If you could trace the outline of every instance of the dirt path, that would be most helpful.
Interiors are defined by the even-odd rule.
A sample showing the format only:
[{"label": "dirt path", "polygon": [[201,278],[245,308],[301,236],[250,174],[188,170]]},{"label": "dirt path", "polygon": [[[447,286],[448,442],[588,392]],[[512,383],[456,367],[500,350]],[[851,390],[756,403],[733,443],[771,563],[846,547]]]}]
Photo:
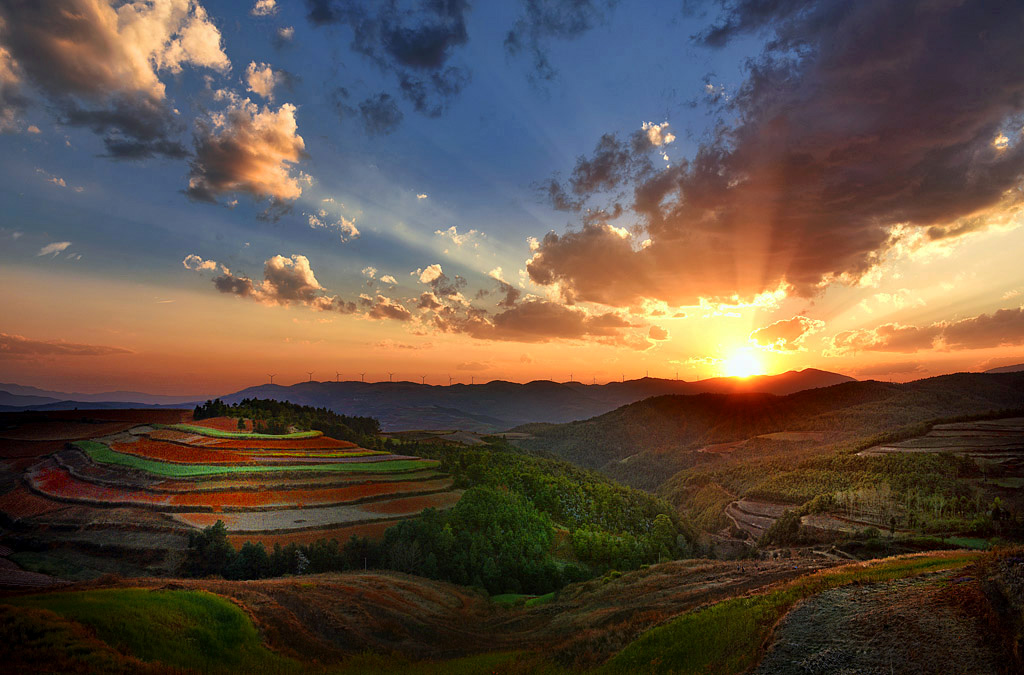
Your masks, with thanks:
[{"label": "dirt path", "polygon": [[782,620],[776,630],[771,646],[755,675],[889,675],[902,673],[910,675],[985,674],[998,672],[999,652],[982,641],[982,632],[975,619],[949,602],[945,590],[955,572],[875,584],[846,586],[823,593],[801,603]]}]

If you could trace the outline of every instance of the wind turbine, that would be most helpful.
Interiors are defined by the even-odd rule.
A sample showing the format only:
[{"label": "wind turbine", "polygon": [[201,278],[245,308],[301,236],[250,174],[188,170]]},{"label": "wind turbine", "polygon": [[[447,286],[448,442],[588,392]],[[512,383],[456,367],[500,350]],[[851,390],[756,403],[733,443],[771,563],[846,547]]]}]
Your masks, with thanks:
[{"label": "wind turbine", "polygon": [[571,371],[570,376],[570,382],[571,384],[574,380],[573,377],[573,373]]},{"label": "wind turbine", "polygon": [[448,377],[449,381],[449,387],[452,386],[452,382],[453,380],[452,376],[449,375]]},{"label": "wind turbine", "polygon": [[270,384],[273,385],[273,378],[277,375],[275,374],[268,374],[268,376],[270,380]]},{"label": "wind turbine", "polygon": [[422,376],[421,377],[421,384],[425,384],[425,375],[424,375]]},{"label": "wind turbine", "polygon": [[393,382],[393,373],[389,372],[389,382]]},{"label": "wind turbine", "polygon": [[360,380],[361,382],[365,382],[365,373],[360,373]]},{"label": "wind turbine", "polygon": [[309,382],[313,381],[312,380],[312,374],[316,371],[307,371],[309,378]]},{"label": "wind turbine", "polygon": [[337,372],[336,370],[336,381],[340,382],[340,372]]},{"label": "wind turbine", "polygon": [[475,384],[475,376],[471,376],[471,385],[474,384]]}]

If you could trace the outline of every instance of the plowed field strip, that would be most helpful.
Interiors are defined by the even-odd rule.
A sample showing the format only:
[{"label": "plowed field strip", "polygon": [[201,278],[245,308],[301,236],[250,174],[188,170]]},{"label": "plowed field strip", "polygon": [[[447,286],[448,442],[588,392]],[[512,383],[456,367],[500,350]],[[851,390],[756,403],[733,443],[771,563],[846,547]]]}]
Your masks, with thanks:
[{"label": "plowed field strip", "polygon": [[81,441],[73,444],[88,455],[92,461],[110,465],[119,465],[142,470],[158,475],[175,478],[198,477],[231,474],[278,472],[296,473],[317,472],[327,473],[336,472],[370,473],[379,472],[402,472],[435,468],[439,463],[435,460],[411,459],[397,459],[381,461],[355,461],[336,460],[329,463],[249,466],[245,465],[220,466],[199,464],[175,464],[142,458],[117,452],[103,444],[92,441]]},{"label": "plowed field strip", "polygon": [[[210,513],[173,513],[174,520],[199,528],[214,524],[217,520],[223,521],[228,530],[236,534],[255,533],[285,534],[291,532],[319,530],[374,523],[387,520],[393,520],[397,517],[413,517],[422,510],[417,496],[388,500],[396,503],[389,513],[375,512],[365,508],[376,504],[372,503],[335,507],[286,510]],[[442,509],[448,508],[458,501],[461,492],[450,492],[447,497],[439,497],[438,502],[447,502],[437,507]]]},{"label": "plowed field strip", "polygon": [[118,452],[172,463],[187,464],[228,464],[278,462],[293,462],[297,459],[323,460],[340,459],[349,459],[359,457],[386,457],[388,453],[361,449],[337,451],[328,450],[319,452],[301,451],[259,451],[255,452],[213,449],[141,438],[130,442],[109,442],[109,447]]},{"label": "plowed field strip", "polygon": [[157,494],[140,490],[132,490],[92,484],[75,478],[52,461],[46,461],[33,469],[27,476],[33,489],[52,499],[105,507],[146,507],[169,511],[199,510],[210,511],[241,509],[300,509],[310,505],[317,506],[352,504],[367,500],[388,497],[392,495],[421,494],[448,490],[451,481],[442,479],[425,482],[362,484],[327,489],[299,490],[278,490],[201,493]]}]

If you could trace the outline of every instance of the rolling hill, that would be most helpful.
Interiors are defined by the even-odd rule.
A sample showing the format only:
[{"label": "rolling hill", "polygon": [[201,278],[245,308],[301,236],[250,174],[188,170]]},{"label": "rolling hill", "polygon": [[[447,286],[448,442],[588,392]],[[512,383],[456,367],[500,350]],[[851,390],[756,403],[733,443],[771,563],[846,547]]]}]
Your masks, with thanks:
[{"label": "rolling hill", "polygon": [[[563,424],[526,424],[512,430],[527,437],[515,439],[516,444],[530,450],[547,452],[585,467],[597,469],[630,485],[652,489],[682,469],[714,461],[730,449],[725,445],[753,441],[753,445],[829,446],[937,418],[1021,407],[1024,403],[1024,373],[990,374],[962,373],[897,384],[874,381],[852,382],[781,396],[766,394],[703,394],[692,396],[667,395],[643,400],[588,420]],[[803,436],[779,436],[788,432]]]}]

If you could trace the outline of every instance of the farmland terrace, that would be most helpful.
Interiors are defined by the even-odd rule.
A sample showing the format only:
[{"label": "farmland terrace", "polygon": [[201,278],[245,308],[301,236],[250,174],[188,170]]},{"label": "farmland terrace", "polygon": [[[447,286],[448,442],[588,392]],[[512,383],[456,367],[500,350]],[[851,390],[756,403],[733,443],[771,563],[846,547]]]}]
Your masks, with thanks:
[{"label": "farmland terrace", "polygon": [[[190,533],[223,520],[233,545],[256,540],[269,547],[333,538],[343,543],[353,535],[379,537],[388,526],[419,514],[425,507],[447,509],[462,496],[434,460],[373,450],[311,432],[272,436],[239,429],[237,420],[218,418],[189,424],[183,411],[141,411],[91,411],[87,413],[6,416],[0,422],[0,507],[1,535],[19,544],[14,560],[27,557],[33,565],[60,572],[62,567],[84,567],[83,575],[115,572],[126,575],[173,574],[182,562]],[[12,578],[11,585],[23,585],[33,577]],[[0,565],[0,586],[8,566]]]}]

